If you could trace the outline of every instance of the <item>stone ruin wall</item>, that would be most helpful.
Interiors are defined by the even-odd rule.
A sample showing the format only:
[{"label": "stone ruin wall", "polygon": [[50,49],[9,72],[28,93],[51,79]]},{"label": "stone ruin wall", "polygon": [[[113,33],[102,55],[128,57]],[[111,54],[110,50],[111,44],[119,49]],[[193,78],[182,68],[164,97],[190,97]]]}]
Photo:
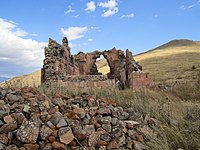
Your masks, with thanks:
[{"label": "stone ruin wall", "polygon": [[[71,54],[69,44],[68,46],[68,41],[65,36],[62,41],[62,45],[51,39],[49,41],[48,47],[45,48],[45,56],[44,63],[41,73],[42,71],[41,79],[42,83],[47,83],[58,82],[63,85],[70,85],[76,87],[76,86],[81,87],[81,86],[94,87],[103,87],[103,85],[106,87],[115,85],[114,81],[118,78],[124,87],[129,87],[133,88],[134,82],[133,84],[135,78],[133,77],[133,73],[136,74],[141,72],[142,68],[137,62],[133,59],[132,52],[127,49],[124,55],[124,51],[118,50],[115,48],[101,52],[99,51],[95,51],[90,53],[86,53],[80,52],[78,54],[74,55]],[[72,81],[69,80],[69,76],[88,76],[95,75],[97,79],[101,74],[97,71],[96,61],[102,54],[107,61],[110,68],[110,72],[106,75],[108,80],[100,81],[102,80],[94,81],[88,80],[84,82]],[[143,78],[145,76],[139,76]]]}]

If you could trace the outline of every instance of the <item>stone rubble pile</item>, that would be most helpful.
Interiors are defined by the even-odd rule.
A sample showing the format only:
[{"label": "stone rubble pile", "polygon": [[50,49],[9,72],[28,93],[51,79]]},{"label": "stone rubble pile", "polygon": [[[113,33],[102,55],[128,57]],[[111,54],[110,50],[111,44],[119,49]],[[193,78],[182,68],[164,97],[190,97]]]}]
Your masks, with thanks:
[{"label": "stone rubble pile", "polygon": [[32,88],[25,87],[20,89],[0,89],[0,149],[11,150],[35,150],[39,149],[46,150],[93,150],[98,149],[103,150],[120,149],[133,149],[140,150],[145,149],[145,144],[148,140],[148,136],[154,136],[153,130],[149,127],[156,125],[156,120],[147,115],[143,119],[140,114],[135,113],[133,108],[124,109],[121,107],[117,107],[115,101],[107,101],[103,99],[97,99],[85,93],[83,93],[80,97],[76,96],[72,98],[65,94],[59,95],[55,95],[50,98],[37,90]]}]

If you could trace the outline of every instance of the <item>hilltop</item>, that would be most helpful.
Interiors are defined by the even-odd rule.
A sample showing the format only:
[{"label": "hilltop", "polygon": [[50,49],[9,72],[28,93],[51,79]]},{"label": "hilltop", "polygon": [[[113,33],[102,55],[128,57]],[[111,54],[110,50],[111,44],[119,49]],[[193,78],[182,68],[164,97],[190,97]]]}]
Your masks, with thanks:
[{"label": "hilltop", "polygon": [[[188,80],[192,79],[196,72],[196,71],[200,70],[200,42],[193,41],[183,39],[185,40],[174,40],[167,43],[145,52],[134,56],[134,59],[140,63],[143,67],[143,70],[150,73],[150,77],[156,82],[172,82],[177,79],[182,80],[180,79]],[[37,71],[33,73],[28,75],[19,76],[11,79],[7,81],[7,84],[16,85],[23,85],[21,86],[27,85],[36,86],[40,85],[41,79],[40,80],[41,71]],[[98,70],[104,74],[105,74],[109,71],[109,67],[107,65],[107,61],[104,59],[102,59],[97,61]],[[5,82],[0,84],[1,85],[5,85]]]}]

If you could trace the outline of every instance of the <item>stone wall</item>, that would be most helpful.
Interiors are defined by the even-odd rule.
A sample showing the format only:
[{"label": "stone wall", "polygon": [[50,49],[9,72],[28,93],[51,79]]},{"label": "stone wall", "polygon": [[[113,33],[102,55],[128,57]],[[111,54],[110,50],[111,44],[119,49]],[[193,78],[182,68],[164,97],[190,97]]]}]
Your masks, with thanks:
[{"label": "stone wall", "polygon": [[148,77],[148,73],[140,72],[132,72],[130,76],[131,76],[130,79],[130,88],[134,90],[137,90],[143,87],[150,87],[154,85],[153,81],[149,78]]},{"label": "stone wall", "polygon": [[108,79],[110,80],[100,81],[66,81],[64,82],[60,80],[61,81],[56,82],[52,82],[51,85],[55,85],[55,86],[57,85],[63,87],[61,86],[65,87],[69,87],[69,89],[74,90],[74,89],[76,90],[82,88],[89,88],[94,89],[92,88],[99,89],[114,88],[115,88],[115,80],[112,80]]},{"label": "stone wall", "polygon": [[90,53],[86,53],[80,52],[79,53],[75,55],[71,55],[70,48],[68,45],[68,41],[66,37],[64,37],[62,41],[62,45],[58,44],[55,40],[49,39],[49,42],[48,47],[45,48],[45,56],[44,63],[41,73],[42,71],[41,79],[42,83],[56,82],[60,81],[68,83],[68,77],[71,76],[94,75],[100,75],[102,74],[98,72],[96,64],[96,61],[102,54],[107,61],[110,68],[110,72],[106,75],[109,80],[119,80],[125,88],[126,87],[130,87],[132,83],[131,84],[132,73],[133,71],[137,72],[142,70],[142,67],[133,59],[132,52],[127,49],[126,51],[126,55],[125,56],[124,51],[120,50],[118,50],[115,48],[101,52],[99,51],[95,51]]}]

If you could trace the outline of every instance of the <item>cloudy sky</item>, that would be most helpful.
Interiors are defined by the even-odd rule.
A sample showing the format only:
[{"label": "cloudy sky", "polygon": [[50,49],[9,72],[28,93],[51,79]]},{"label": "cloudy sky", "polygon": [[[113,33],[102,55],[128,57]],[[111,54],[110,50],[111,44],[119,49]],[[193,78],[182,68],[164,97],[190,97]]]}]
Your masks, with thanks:
[{"label": "cloudy sky", "polygon": [[148,50],[174,39],[183,39],[200,40],[200,20],[200,0],[115,0],[14,0],[1,0],[0,5],[0,77],[10,77],[30,73],[41,68],[44,56],[43,51],[44,46],[47,46],[48,38],[50,37],[60,43],[63,36],[67,36],[70,42],[73,54],[79,51],[89,52],[95,50],[106,50],[114,47],[125,50],[127,47],[135,54]]}]

